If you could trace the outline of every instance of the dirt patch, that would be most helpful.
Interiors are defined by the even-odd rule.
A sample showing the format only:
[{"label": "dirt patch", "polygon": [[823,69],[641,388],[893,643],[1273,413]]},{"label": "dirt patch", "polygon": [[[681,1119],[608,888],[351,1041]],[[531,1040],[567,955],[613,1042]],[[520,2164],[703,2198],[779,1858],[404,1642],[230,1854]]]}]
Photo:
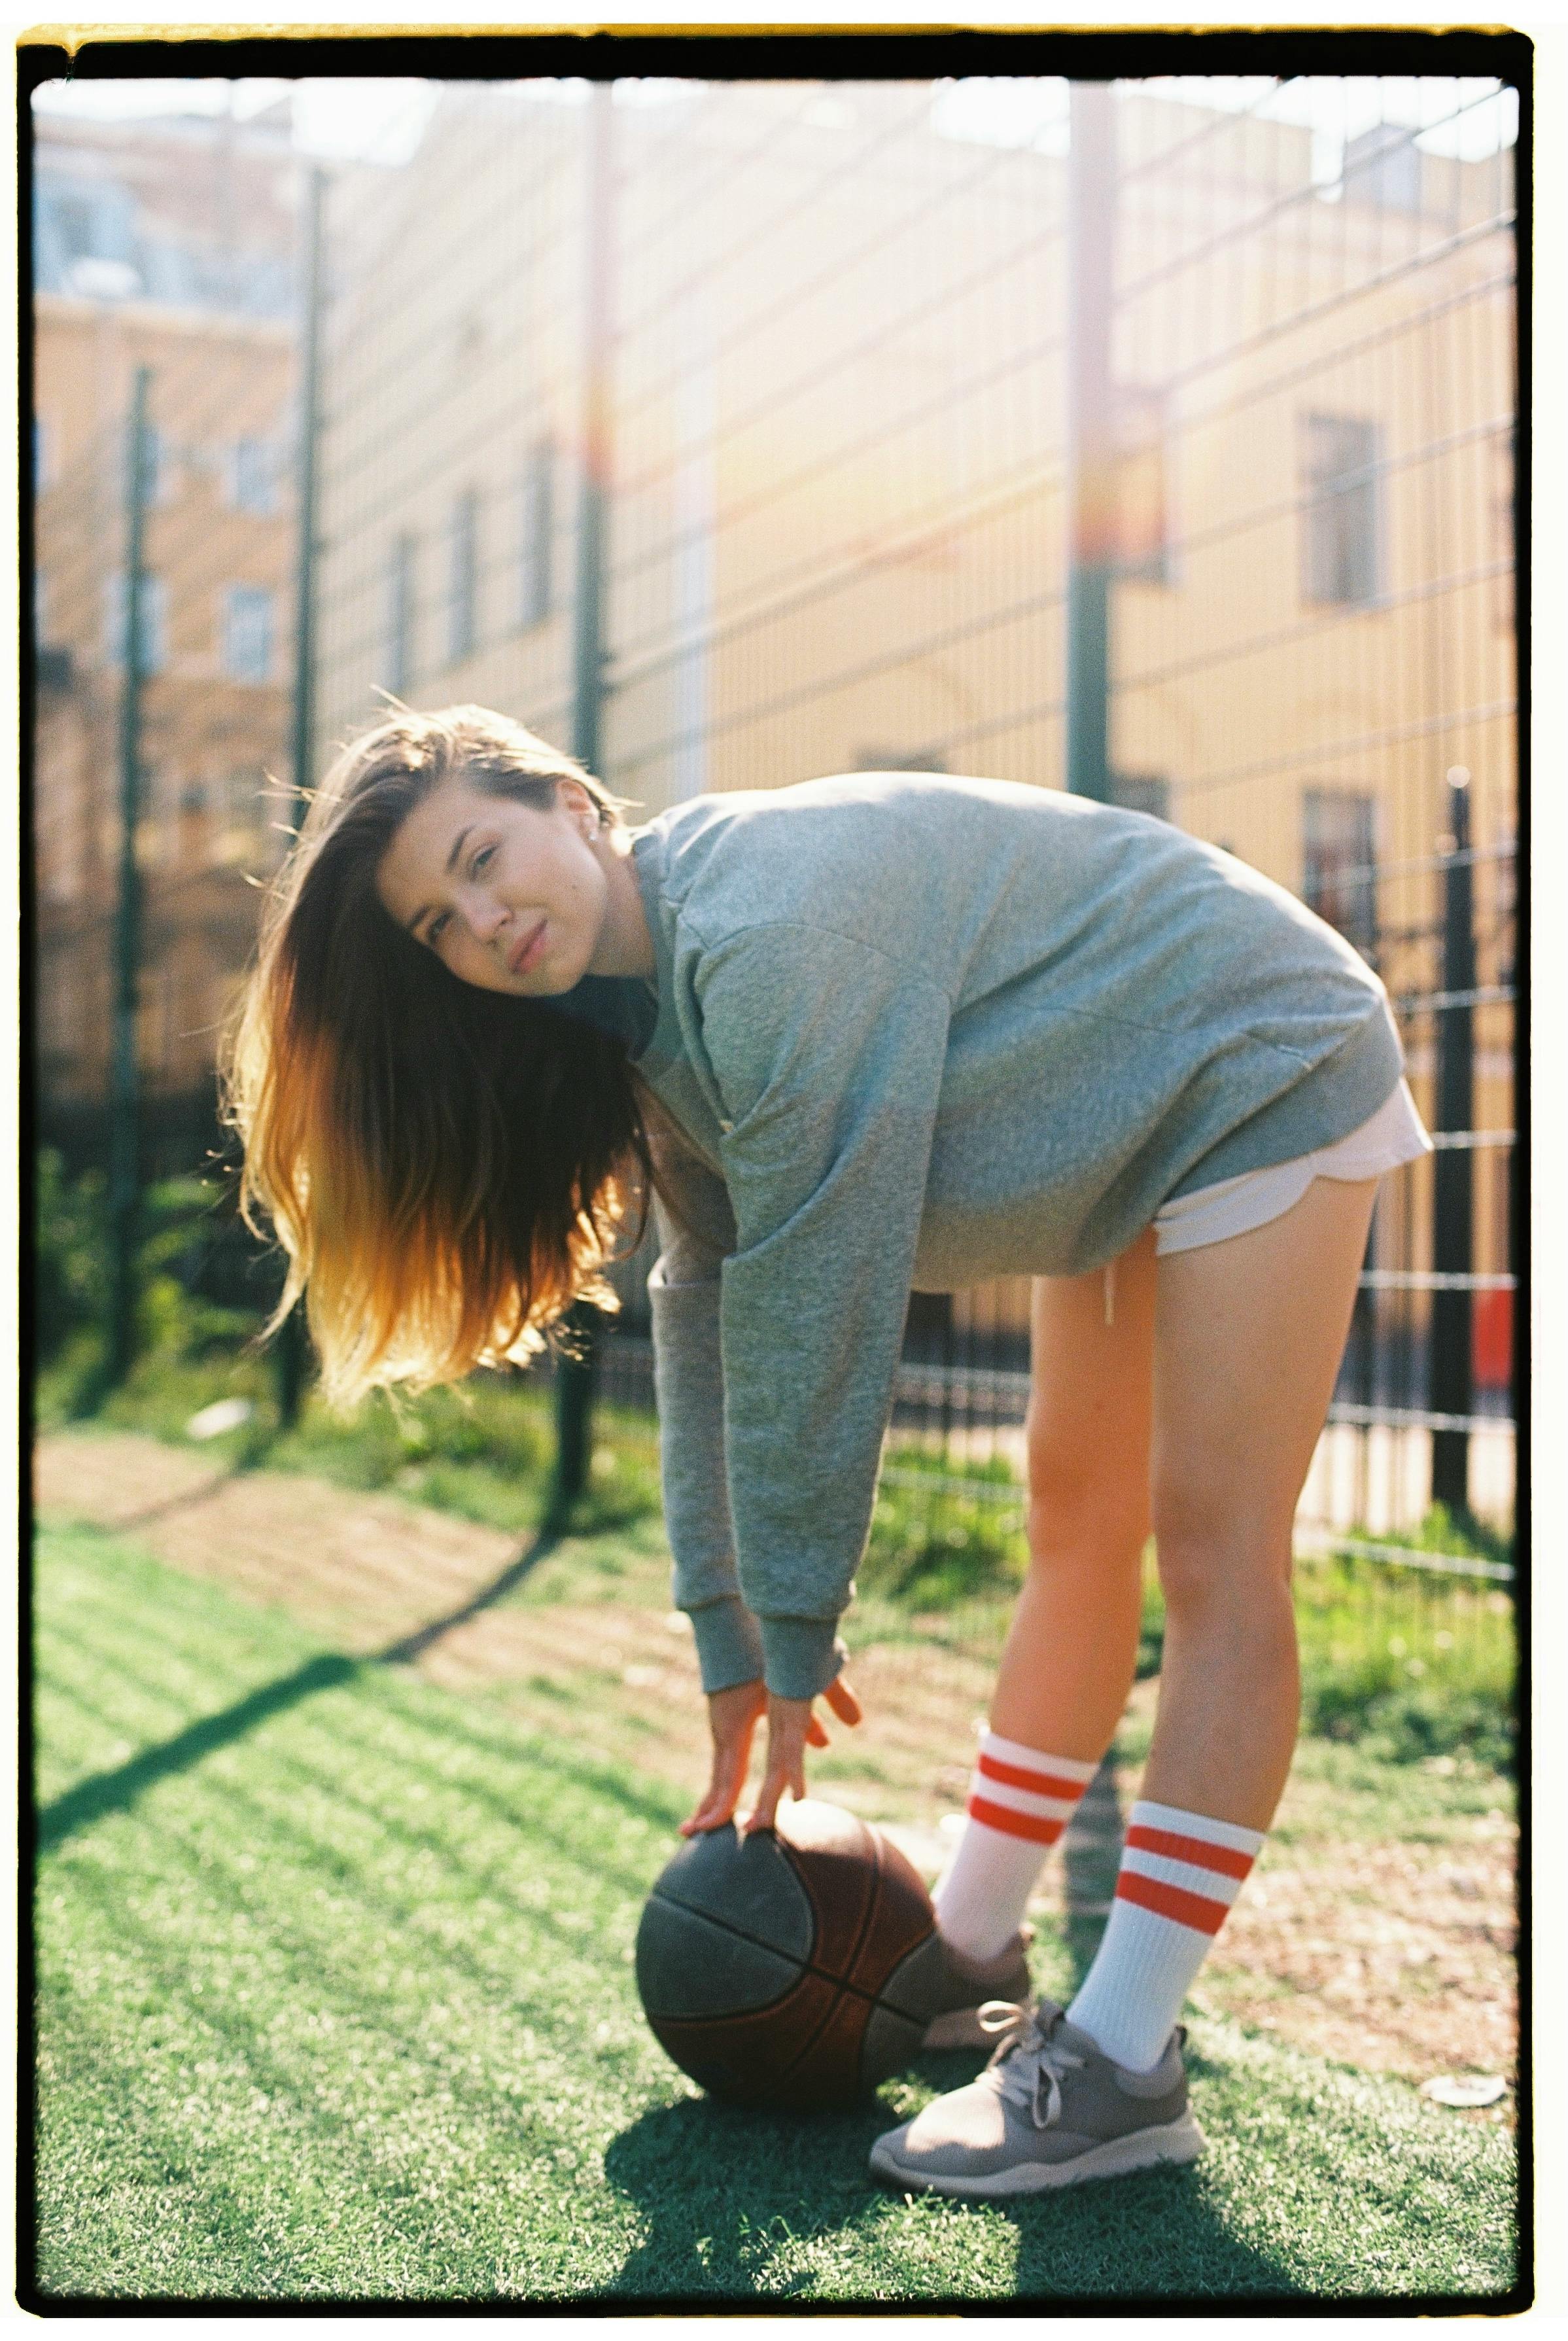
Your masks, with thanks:
[{"label": "dirt patch", "polygon": [[1216,2007],[1327,2056],[1416,2078],[1463,2067],[1515,2076],[1517,2051],[1513,1828],[1502,1817],[1482,1818],[1439,1852],[1393,1844],[1300,1842],[1261,1862],[1232,1914],[1200,1989]]},{"label": "dirt patch", "polygon": [[[1448,1815],[1417,1844],[1390,1835],[1303,1766],[1287,1787],[1279,1822],[1201,1977],[1195,2003],[1256,2025],[1322,2055],[1416,2080],[1455,2068],[1514,2073],[1517,2022],[1513,1954],[1516,1833],[1505,1811]],[[300,1476],[218,1469],[202,1458],[132,1434],[71,1434],[44,1439],[36,1456],[36,1499],[45,1513],[127,1533],[168,1564],[283,1608],[344,1650],[368,1655],[476,1599],[519,1558],[507,1536],[389,1496],[356,1492]],[[706,1729],[690,1628],[657,1600],[551,1599],[545,1561],[537,1584],[447,1629],[412,1661],[428,1679],[457,1692],[492,1688],[541,1732],[569,1728],[595,1752],[696,1795],[706,1771]],[[988,1657],[932,1644],[876,1644],[857,1652],[852,1675],[872,1720],[861,1734],[838,1732],[815,1777],[836,1801],[893,1825],[905,1849],[932,1876],[952,1841],[941,1823],[961,1811],[976,1723],[984,1714],[993,1669]],[[1043,1909],[1059,1908],[1061,1870],[1055,1864],[1043,1878]],[[1131,1721],[1146,1723],[1156,1686],[1136,1690]],[[1139,1768],[1127,1764],[1120,1777],[1124,1808],[1138,1791]]]}]

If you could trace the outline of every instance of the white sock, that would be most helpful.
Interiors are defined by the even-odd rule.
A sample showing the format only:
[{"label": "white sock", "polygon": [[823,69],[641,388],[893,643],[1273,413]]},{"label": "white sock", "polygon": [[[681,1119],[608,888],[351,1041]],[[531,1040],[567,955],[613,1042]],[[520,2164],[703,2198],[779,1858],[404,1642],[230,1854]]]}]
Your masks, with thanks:
[{"label": "white sock", "polygon": [[1264,1840],[1257,1831],[1156,1803],[1139,1801],[1133,1808],[1110,1916],[1096,1957],[1067,2014],[1112,2060],[1134,2071],[1146,2073],[1159,2061],[1194,1979]]},{"label": "white sock", "polygon": [[965,1824],[954,1858],[933,1893],[941,1936],[962,1956],[980,1962],[996,1957],[1016,1936],[1049,1848],[1060,1835],[1097,1766],[1047,1754],[986,1729],[970,1784]]}]

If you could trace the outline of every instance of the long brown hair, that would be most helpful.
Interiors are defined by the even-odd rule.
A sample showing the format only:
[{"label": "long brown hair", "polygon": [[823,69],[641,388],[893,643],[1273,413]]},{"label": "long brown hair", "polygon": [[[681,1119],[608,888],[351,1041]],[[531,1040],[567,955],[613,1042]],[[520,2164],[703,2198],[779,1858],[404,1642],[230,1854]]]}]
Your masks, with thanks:
[{"label": "long brown hair", "polygon": [[527,1359],[577,1298],[617,1305],[601,1272],[640,1197],[633,1243],[640,1239],[653,1173],[625,1042],[546,1003],[479,990],[459,981],[400,928],[378,898],[375,872],[388,844],[413,806],[448,778],[548,809],[562,778],[578,781],[610,829],[625,806],[576,763],[505,717],[468,705],[429,714],[400,709],[347,746],[329,771],[270,892],[258,952],[224,1062],[226,1111],[244,1147],[240,1204],[253,1229],[269,1224],[288,1258],[287,1281],[269,1331],[303,1298],[329,1400],[348,1405],[372,1386],[454,1381],[477,1365]]}]

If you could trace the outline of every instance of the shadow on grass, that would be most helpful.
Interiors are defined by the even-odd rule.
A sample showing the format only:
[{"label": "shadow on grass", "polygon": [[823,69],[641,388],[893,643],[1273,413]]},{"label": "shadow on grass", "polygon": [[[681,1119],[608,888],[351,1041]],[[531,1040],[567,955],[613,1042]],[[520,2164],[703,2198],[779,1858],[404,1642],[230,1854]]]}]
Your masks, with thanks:
[{"label": "shadow on grass", "polygon": [[[994,2289],[997,2299],[1203,2301],[1305,2297],[1300,2283],[1279,2261],[1238,2239],[1201,2167],[1167,2168],[1017,2203],[976,2206],[929,2198],[918,2254],[908,2251],[908,2198],[883,2190],[868,2177],[868,2148],[891,2118],[880,2103],[839,2116],[771,2116],[697,2098],[650,2111],[615,2139],[603,2158],[606,2178],[642,2210],[650,2232],[606,2291],[607,2298],[741,2300],[811,2298],[816,2301],[985,2299],[987,2292],[961,2284],[977,2254],[962,2223],[978,2217],[1005,2220],[1017,2233],[1016,2258]],[[833,2294],[818,2246],[836,2236],[852,2236],[856,2265],[877,2264],[874,2292]],[[926,2057],[914,2070],[938,2089],[958,2087],[978,2069],[971,2055]]]},{"label": "shadow on grass", "polygon": [[[487,1609],[522,1582],[560,1545],[570,1523],[560,1516],[545,1524],[526,1548],[487,1585],[460,1606],[363,1659],[326,1652],[247,1695],[226,1708],[194,1722],[166,1741],[140,1752],[117,1767],[80,1781],[36,1814],[35,1828],[37,1850],[51,1851],[80,1829],[109,1813],[126,1810],[149,1787],[187,1769],[218,1749],[234,1743],[266,1721],[324,1690],[341,1687],[372,1667],[409,1664],[448,1632]],[[210,1490],[233,1473],[224,1471],[216,1480],[154,1509],[165,1512]]]},{"label": "shadow on grass", "polygon": [[223,1467],[195,1485],[165,1498],[113,1523],[109,1532],[115,1535],[130,1534],[140,1529],[164,1519],[213,1495],[233,1479],[243,1467],[235,1462]]}]

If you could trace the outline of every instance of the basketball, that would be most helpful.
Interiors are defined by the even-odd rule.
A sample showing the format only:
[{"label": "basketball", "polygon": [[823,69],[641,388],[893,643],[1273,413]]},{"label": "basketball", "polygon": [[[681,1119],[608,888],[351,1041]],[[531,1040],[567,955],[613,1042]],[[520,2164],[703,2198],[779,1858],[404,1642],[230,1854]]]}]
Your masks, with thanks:
[{"label": "basketball", "polygon": [[776,1830],[744,1838],[735,1824],[690,1838],[658,1878],[642,1914],[636,1946],[636,1982],[651,2029],[672,2059],[709,2093],[737,2103],[806,2111],[847,2107],[906,2064],[919,2048],[942,1969],[930,1897],[909,1862],[878,1830],[829,1803],[809,1799],[779,1805]]}]

